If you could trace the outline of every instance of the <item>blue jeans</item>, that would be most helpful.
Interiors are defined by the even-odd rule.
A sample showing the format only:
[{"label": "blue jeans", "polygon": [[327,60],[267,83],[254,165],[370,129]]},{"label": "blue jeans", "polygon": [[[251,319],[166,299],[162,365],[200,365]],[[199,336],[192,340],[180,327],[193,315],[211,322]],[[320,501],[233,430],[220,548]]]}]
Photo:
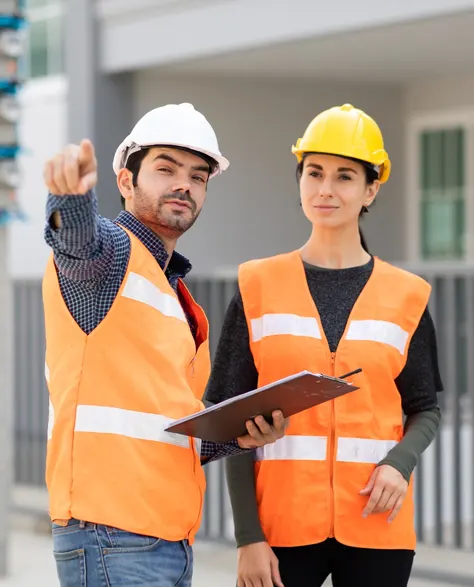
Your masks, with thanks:
[{"label": "blue jeans", "polygon": [[187,541],[173,542],[135,534],[107,526],[70,520],[68,526],[64,527],[53,524],[53,546],[59,580],[61,587],[191,587],[193,564],[192,548]]}]

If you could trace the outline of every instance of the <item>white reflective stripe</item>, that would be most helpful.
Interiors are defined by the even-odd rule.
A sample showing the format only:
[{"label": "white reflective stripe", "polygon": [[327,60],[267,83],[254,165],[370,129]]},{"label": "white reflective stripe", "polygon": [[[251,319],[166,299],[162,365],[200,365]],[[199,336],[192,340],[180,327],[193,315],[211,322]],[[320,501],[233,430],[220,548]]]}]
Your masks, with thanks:
[{"label": "white reflective stripe", "polygon": [[45,378],[48,384],[50,381],[50,371],[48,366],[45,360],[44,370]]},{"label": "white reflective stripe", "polygon": [[257,449],[256,452],[256,460],[294,460],[323,461],[326,459],[327,451],[327,437],[291,435],[287,435],[273,443]]},{"label": "white reflective stripe", "polygon": [[258,318],[251,320],[252,340],[256,343],[265,337],[277,335],[288,335],[306,337],[321,339],[321,334],[317,320],[312,317],[304,317],[293,314],[266,314]]},{"label": "white reflective stripe", "polygon": [[187,322],[184,312],[178,300],[171,295],[164,293],[154,284],[144,277],[132,272],[128,276],[127,281],[122,292],[122,296],[144,303],[154,308],[166,316],[177,318],[183,322]]},{"label": "white reflective stripe", "polygon": [[161,415],[146,413],[110,407],[86,405],[78,405],[76,412],[75,432],[114,434],[139,439],[165,443],[183,447],[190,448],[189,437],[164,431],[174,420]]},{"label": "white reflective stripe", "polygon": [[49,406],[48,423],[47,434],[47,438],[49,441],[52,437],[53,430],[54,426],[54,408],[51,402],[51,400],[49,400]]},{"label": "white reflective stripe", "polygon": [[388,453],[399,442],[392,440],[383,440],[356,438],[338,437],[337,455],[336,459],[341,462],[362,463],[367,463],[376,464],[386,457]]},{"label": "white reflective stripe", "polygon": [[202,440],[198,438],[195,438],[194,440],[197,454],[200,456],[201,454]]},{"label": "white reflective stripe", "polygon": [[377,320],[363,320],[359,321],[352,321],[349,326],[346,338],[348,340],[371,341],[383,343],[391,346],[398,350],[403,355],[405,351],[406,345],[409,335],[409,333],[405,331],[397,324],[385,321]]}]

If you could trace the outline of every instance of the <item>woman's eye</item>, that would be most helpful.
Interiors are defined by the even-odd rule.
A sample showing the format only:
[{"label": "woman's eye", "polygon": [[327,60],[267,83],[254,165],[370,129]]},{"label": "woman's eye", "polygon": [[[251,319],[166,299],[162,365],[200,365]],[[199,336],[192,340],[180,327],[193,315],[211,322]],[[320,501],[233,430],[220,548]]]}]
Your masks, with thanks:
[{"label": "woman's eye", "polygon": [[157,169],[159,170],[157,171],[164,172],[170,172],[172,171],[168,168],[164,168],[162,167]]},{"label": "woman's eye", "polygon": [[339,177],[343,180],[350,180],[352,179],[351,176],[344,174]]}]

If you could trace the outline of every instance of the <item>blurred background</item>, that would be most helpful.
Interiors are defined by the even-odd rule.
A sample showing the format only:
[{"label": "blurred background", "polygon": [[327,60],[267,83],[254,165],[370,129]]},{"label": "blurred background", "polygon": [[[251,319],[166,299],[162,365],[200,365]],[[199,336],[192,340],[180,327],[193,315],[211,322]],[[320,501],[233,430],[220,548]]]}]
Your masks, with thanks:
[{"label": "blurred background", "polygon": [[[223,154],[232,162],[229,171],[210,183],[208,201],[196,227],[180,241],[179,251],[191,258],[194,268],[188,283],[210,318],[213,351],[227,304],[234,293],[238,262],[301,247],[310,230],[300,209],[291,147],[312,118],[323,109],[349,102],[371,114],[380,125],[394,168],[363,225],[370,249],[376,255],[425,276],[433,285],[431,309],[436,322],[445,392],[439,396],[443,411],[442,430],[415,471],[419,547],[412,585],[474,585],[474,35],[474,0],[401,0],[383,3],[370,0],[328,2],[273,0],[0,0],[0,260],[0,331],[3,335],[0,350],[0,435],[0,570],[6,585],[57,585],[51,553],[44,474],[48,398],[44,376],[44,336],[40,282],[49,252],[43,240],[45,190],[42,179],[43,162],[66,144],[88,137],[94,142],[99,163],[100,213],[113,219],[121,207],[112,167],[113,152],[140,116],[150,109],[166,103],[192,102],[214,125]],[[196,555],[196,585],[235,586],[235,552],[232,522],[221,462],[209,466],[206,508]],[[25,544],[30,555],[24,563]]]}]

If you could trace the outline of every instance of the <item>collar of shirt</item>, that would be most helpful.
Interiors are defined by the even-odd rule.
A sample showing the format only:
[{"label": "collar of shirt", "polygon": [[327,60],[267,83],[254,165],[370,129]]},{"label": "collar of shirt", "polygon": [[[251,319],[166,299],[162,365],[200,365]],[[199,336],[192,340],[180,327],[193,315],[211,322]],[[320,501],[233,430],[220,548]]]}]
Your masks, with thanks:
[{"label": "collar of shirt", "polygon": [[[132,214],[126,211],[122,211],[117,217],[115,222],[123,226],[133,233],[148,249],[163,270],[168,259],[168,254],[162,241],[154,232],[141,222]],[[191,271],[192,266],[189,260],[182,255],[174,251],[171,256],[166,272],[168,277],[183,278]]]}]

